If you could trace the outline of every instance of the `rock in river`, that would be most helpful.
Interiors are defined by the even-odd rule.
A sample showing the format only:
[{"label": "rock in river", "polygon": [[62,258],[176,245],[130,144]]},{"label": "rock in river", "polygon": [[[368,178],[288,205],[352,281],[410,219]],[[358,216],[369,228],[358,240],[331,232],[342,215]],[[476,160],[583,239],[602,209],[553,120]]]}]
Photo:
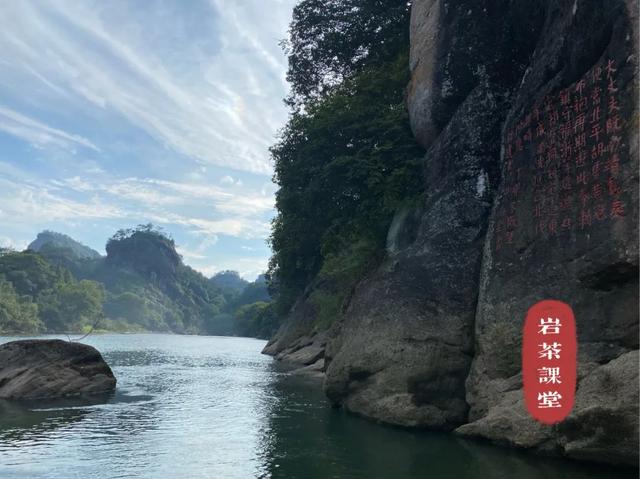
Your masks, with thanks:
[{"label": "rock in river", "polygon": [[93,346],[54,339],[56,340],[24,340],[14,341],[0,345],[0,399],[28,399],[51,398],[102,393],[113,391],[116,385],[116,379],[112,371],[99,352]]}]

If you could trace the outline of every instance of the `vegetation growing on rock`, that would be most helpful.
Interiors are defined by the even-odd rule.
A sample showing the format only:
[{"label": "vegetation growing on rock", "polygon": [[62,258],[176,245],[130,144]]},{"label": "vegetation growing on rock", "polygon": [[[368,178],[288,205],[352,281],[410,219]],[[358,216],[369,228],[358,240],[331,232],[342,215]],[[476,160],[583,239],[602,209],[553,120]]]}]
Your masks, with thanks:
[{"label": "vegetation growing on rock", "polygon": [[408,34],[409,4],[400,1],[370,2],[359,0],[336,0],[329,2],[304,0],[295,7],[287,47],[289,54],[288,78],[292,85],[292,93],[288,100],[293,113],[271,151],[275,164],[275,180],[279,188],[276,197],[277,216],[274,220],[271,241],[273,252],[269,273],[273,288],[277,293],[276,305],[279,315],[286,315],[296,299],[313,283],[334,284],[327,291],[315,293],[315,301],[324,327],[336,317],[344,292],[349,291],[365,272],[379,261],[390,221],[396,209],[420,195],[422,187],[419,159],[423,152],[412,136],[403,94],[408,80]]}]

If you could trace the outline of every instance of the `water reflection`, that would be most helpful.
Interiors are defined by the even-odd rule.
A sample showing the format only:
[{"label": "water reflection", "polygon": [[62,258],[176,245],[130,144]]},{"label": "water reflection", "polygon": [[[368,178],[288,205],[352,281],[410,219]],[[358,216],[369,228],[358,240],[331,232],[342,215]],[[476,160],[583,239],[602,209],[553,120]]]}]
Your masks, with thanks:
[{"label": "water reflection", "polygon": [[[82,397],[23,401],[14,401],[0,400],[0,442],[1,446],[18,447],[24,444],[45,443],[53,438],[64,436],[64,430],[110,436],[124,434],[128,435],[146,431],[154,428],[154,404],[150,395],[131,395],[118,391],[119,392]],[[94,422],[91,417],[99,413],[103,419],[100,423]],[[86,418],[86,423],[78,424]]]},{"label": "water reflection", "polygon": [[309,380],[278,375],[272,387],[275,400],[269,419],[269,425],[263,437],[265,467],[260,477],[277,479],[356,478],[450,478],[525,479],[558,478],[584,479],[637,477],[637,471],[611,468],[537,456],[522,452],[467,440],[450,434],[408,430],[381,425],[330,408],[317,388],[309,387]]},{"label": "water reflection", "polygon": [[31,409],[26,405],[0,399],[0,443],[9,447],[19,447],[37,442],[57,429],[74,422],[80,421],[89,411],[81,409],[66,409],[61,414],[59,410],[45,410]]}]

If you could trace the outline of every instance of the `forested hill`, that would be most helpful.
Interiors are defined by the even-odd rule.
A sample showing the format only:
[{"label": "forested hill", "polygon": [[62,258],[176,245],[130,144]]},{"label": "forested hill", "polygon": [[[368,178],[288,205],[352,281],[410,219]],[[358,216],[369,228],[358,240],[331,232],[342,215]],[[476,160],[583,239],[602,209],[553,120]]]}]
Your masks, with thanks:
[{"label": "forested hill", "polygon": [[34,251],[38,252],[44,247],[52,247],[67,248],[71,250],[76,257],[81,258],[87,258],[92,259],[99,258],[100,254],[96,251],[66,235],[51,231],[46,230],[39,233],[34,241],[29,244],[28,249]]},{"label": "forested hill", "polygon": [[[77,332],[92,329],[118,331],[149,331],[200,334],[266,336],[272,333],[275,326],[264,276],[251,283],[240,278],[237,272],[224,271],[209,279],[182,262],[172,238],[150,225],[142,225],[136,228],[119,231],[107,241],[106,258],[65,235],[43,231],[25,252],[3,250],[0,255],[0,333]],[[229,287],[224,281],[236,277],[234,287]]]}]

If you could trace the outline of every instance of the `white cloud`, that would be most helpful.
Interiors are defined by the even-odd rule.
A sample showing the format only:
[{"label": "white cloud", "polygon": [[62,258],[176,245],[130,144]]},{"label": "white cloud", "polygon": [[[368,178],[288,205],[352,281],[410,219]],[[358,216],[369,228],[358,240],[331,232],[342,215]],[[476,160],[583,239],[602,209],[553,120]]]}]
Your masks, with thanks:
[{"label": "white cloud", "polygon": [[198,234],[211,235],[223,234],[250,239],[254,239],[264,237],[268,234],[270,226],[269,222],[262,222],[258,220],[249,220],[242,218],[229,218],[216,220],[186,217],[175,214],[163,215],[152,215],[148,215],[153,221],[161,223],[174,224],[184,226]]},{"label": "white cloud", "polygon": [[17,241],[10,238],[6,236],[0,236],[0,248],[8,248],[20,251],[25,250],[28,245],[28,243],[24,241]]},{"label": "white cloud", "polygon": [[194,248],[190,249],[184,246],[180,245],[176,248],[181,255],[185,258],[191,260],[201,260],[206,259],[210,256],[206,252],[209,248],[217,243],[218,239],[218,235],[206,235],[202,241]]},{"label": "white cloud", "polygon": [[123,211],[113,205],[104,203],[95,198],[91,198],[85,202],[81,202],[58,195],[45,188],[16,183],[0,178],[0,188],[3,192],[2,210],[0,214],[0,220],[21,223],[25,222],[34,223],[43,223],[48,221],[61,220],[94,219],[120,218],[124,215]]},{"label": "white cloud", "polygon": [[0,130],[22,139],[37,147],[55,146],[67,149],[73,149],[74,147],[81,146],[97,151],[100,151],[95,145],[85,138],[77,135],[70,134],[58,129],[51,127],[40,122],[4,107],[0,105]]},{"label": "white cloud", "polygon": [[56,181],[55,185],[64,185],[76,191],[88,193],[105,193],[116,198],[135,201],[138,207],[147,207],[165,205],[193,205],[202,204],[203,200],[210,201],[210,205],[215,211],[229,215],[245,217],[258,216],[272,211],[274,207],[274,196],[265,196],[249,191],[239,191],[235,189],[226,189],[202,183],[190,183],[170,181],[147,178],[137,178],[133,177],[119,179],[105,178],[95,181],[90,181],[76,176],[60,181]]},{"label": "white cloud", "polygon": [[[114,229],[152,220],[186,241],[179,250],[197,269],[212,268],[210,258],[213,254],[219,269],[239,269],[243,275],[259,274],[266,266],[267,246],[260,246],[268,234],[274,209],[274,188],[267,180],[272,171],[268,148],[288,117],[282,99],[287,93],[285,56],[277,43],[285,36],[295,0],[195,0],[187,5],[181,0],[113,1],[24,0],[0,3],[0,99],[0,148],[10,135],[35,148],[7,148],[0,162],[0,223],[7,238],[29,238],[43,227],[60,228],[93,245],[103,244],[104,236]],[[245,258],[262,253],[264,258]]]},{"label": "white cloud", "polygon": [[[20,69],[11,62],[0,65],[0,74],[16,92],[38,85],[38,94],[59,103],[64,101],[65,110],[81,113],[102,109],[121,116],[153,137],[160,144],[201,162],[262,174],[271,174],[268,150],[277,130],[286,121],[286,110],[280,99],[286,94],[285,72],[286,61],[277,43],[285,34],[294,0],[271,2],[267,9],[261,0],[239,1],[214,1],[208,6],[178,2],[139,3],[44,1],[19,1],[0,4],[0,46],[6,59],[19,60]],[[89,140],[41,125],[29,125],[29,139],[23,123],[5,119],[0,128],[27,141],[70,142],[96,148]]]},{"label": "white cloud", "polygon": [[[0,187],[2,203],[0,219],[6,223],[39,224],[57,220],[71,222],[93,219],[120,219],[130,223],[151,221],[159,224],[183,226],[187,231],[203,237],[198,250],[192,253],[199,254],[217,241],[217,235],[222,234],[248,239],[266,238],[270,229],[269,219],[273,206],[273,199],[249,192],[238,192],[234,186],[231,190],[195,183],[184,183],[134,177],[119,179],[109,178],[106,174],[99,177],[86,177],[76,176],[60,180],[38,181],[22,170],[15,167],[7,168],[5,177],[1,175],[5,165],[0,161]],[[83,200],[75,199],[73,194],[82,194]],[[210,202],[203,208],[203,202]]]},{"label": "white cloud", "polygon": [[234,185],[240,187],[244,185],[243,181],[240,179],[235,180],[232,176],[228,175],[224,175],[220,180],[220,184],[225,185]]},{"label": "white cloud", "polygon": [[206,259],[207,255],[193,251],[181,246],[177,246],[176,249],[179,254],[184,258],[188,260],[195,260]]}]

